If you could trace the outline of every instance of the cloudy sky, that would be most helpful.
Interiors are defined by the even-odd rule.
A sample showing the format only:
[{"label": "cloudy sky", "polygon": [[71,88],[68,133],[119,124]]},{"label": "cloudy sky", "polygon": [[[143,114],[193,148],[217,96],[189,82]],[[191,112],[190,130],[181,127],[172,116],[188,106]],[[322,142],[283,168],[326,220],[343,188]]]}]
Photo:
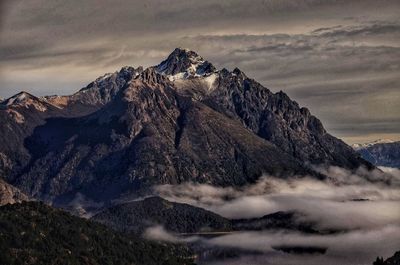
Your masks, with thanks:
[{"label": "cloudy sky", "polygon": [[367,141],[381,138],[400,139],[400,1],[370,0],[257,0],[250,1],[226,0],[152,0],[148,1],[106,0],[65,1],[61,0],[0,0],[0,97],[8,97],[21,90],[40,95],[72,93],[106,72],[113,72],[125,65],[140,66],[150,66],[162,61],[176,46],[194,50],[220,68],[232,69],[236,66],[273,91],[283,90],[321,119],[328,131],[350,143]]}]

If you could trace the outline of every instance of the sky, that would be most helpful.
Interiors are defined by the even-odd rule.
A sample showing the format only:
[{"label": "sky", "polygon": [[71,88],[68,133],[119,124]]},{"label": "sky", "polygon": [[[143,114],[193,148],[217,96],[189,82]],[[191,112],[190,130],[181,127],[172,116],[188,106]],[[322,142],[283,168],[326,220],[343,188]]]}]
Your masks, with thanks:
[{"label": "sky", "polygon": [[176,47],[188,48],[196,52],[219,68],[233,69],[237,67],[274,92],[282,90],[302,106],[306,106],[322,121],[327,131],[349,143],[364,142],[382,138],[400,140],[400,0],[258,0],[248,1],[206,0],[198,1],[158,0],[142,1],[120,0],[68,0],[0,0],[0,97],[6,98],[23,90],[38,96],[58,94],[71,94],[105,73],[114,72],[126,65],[148,67],[159,63]]}]

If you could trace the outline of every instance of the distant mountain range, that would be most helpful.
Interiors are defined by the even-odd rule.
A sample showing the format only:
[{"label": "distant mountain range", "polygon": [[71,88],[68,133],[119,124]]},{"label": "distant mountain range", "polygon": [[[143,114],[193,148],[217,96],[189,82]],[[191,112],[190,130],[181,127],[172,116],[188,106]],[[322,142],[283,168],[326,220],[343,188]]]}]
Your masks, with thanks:
[{"label": "distant mountain range", "polygon": [[400,168],[400,141],[396,142],[391,140],[378,140],[370,143],[360,144],[355,144],[351,146],[366,160],[377,166],[383,166],[387,167]]},{"label": "distant mountain range", "polygon": [[309,175],[320,179],[325,177],[312,169],[311,164],[333,165],[355,170],[360,166],[373,167],[345,143],[326,132],[321,122],[306,109],[301,107],[283,92],[273,93],[238,69],[230,70],[216,68],[193,51],[177,48],[160,64],[146,69],[129,67],[124,67],[119,71],[100,77],[73,95],[38,97],[22,92],[0,103],[0,176],[30,196],[51,202],[55,205],[64,206],[76,203],[77,197],[85,207],[104,205],[118,199],[130,199],[147,194],[151,186],[157,184],[175,184],[187,181],[223,186],[239,186],[254,182],[263,174],[269,174],[284,178],[294,175]]}]

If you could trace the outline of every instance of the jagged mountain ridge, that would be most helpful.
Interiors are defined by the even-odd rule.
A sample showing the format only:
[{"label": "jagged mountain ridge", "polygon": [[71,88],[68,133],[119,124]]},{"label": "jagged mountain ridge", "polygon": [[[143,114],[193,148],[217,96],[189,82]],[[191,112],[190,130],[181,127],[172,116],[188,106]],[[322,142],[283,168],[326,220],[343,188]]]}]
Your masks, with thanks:
[{"label": "jagged mountain ridge", "polygon": [[[77,94],[90,97],[72,95],[76,103],[91,107],[91,111],[83,114],[72,111],[74,103],[57,108],[55,113],[43,112],[47,115],[18,138],[23,144],[22,152],[15,154],[11,148],[1,149],[11,165],[6,174],[7,180],[31,195],[64,204],[73,199],[77,192],[97,201],[106,201],[123,197],[138,196],[154,184],[172,184],[190,181],[226,186],[241,185],[254,181],[262,174],[272,174],[284,177],[308,174],[318,176],[306,163],[335,165],[353,169],[363,165],[372,166],[363,160],[347,145],[326,133],[320,121],[282,92],[275,94],[248,77],[238,69],[231,72],[225,69],[217,70],[209,63],[193,52],[177,48],[168,58],[159,65],[145,69],[124,68],[119,72],[99,78]],[[15,107],[7,106],[6,111]]]}]

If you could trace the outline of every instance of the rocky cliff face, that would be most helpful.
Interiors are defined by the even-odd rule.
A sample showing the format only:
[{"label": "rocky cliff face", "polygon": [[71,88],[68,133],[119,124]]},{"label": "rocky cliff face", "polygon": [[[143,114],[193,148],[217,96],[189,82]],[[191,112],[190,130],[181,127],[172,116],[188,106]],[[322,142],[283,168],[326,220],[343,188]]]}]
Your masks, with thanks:
[{"label": "rocky cliff face", "polygon": [[5,182],[4,180],[0,179],[0,206],[8,204],[21,203],[19,202],[27,201],[29,200],[28,196],[27,196],[19,190],[11,185]]},{"label": "rocky cliff face", "polygon": [[365,163],[358,157],[350,147],[340,140],[332,136],[325,131],[321,122],[315,117],[311,115],[308,109],[299,107],[297,103],[289,98],[285,93],[281,92],[274,94],[255,81],[249,78],[237,68],[232,72],[222,71],[217,81],[215,89],[203,99],[210,106],[217,110],[221,110],[228,115],[237,119],[247,128],[262,138],[271,142],[287,153],[300,160],[315,164],[324,164],[335,165],[350,168],[355,168]]},{"label": "rocky cliff face", "polygon": [[[4,156],[2,169],[6,179],[30,195],[65,205],[73,201],[78,194],[90,202],[107,202],[117,199],[135,197],[145,193],[153,184],[173,184],[188,181],[226,186],[238,186],[253,182],[264,173],[285,177],[296,175],[312,175],[316,177],[323,177],[309,168],[308,164],[328,164],[354,169],[362,165],[372,167],[369,163],[360,158],[351,148],[325,131],[320,121],[282,92],[275,94],[248,77],[237,68],[231,72],[225,69],[219,70],[192,51],[177,49],[159,65],[144,70],[125,67],[121,71],[99,78],[82,90],[63,101],[50,98],[38,99],[49,105],[45,111],[18,112],[24,117],[25,123],[12,122],[10,118],[2,117],[5,125],[12,124],[11,130],[1,133],[10,137],[13,131],[23,131],[10,141],[13,145],[9,148],[7,140],[0,143]],[[16,106],[2,104],[1,116],[16,110]]]},{"label": "rocky cliff face", "polygon": [[125,85],[143,71],[142,67],[135,68],[126,66],[115,72],[106,74],[98,78],[71,96],[49,96],[42,98],[49,103],[63,109],[63,116],[73,117],[82,116],[92,113],[113,100]]}]

